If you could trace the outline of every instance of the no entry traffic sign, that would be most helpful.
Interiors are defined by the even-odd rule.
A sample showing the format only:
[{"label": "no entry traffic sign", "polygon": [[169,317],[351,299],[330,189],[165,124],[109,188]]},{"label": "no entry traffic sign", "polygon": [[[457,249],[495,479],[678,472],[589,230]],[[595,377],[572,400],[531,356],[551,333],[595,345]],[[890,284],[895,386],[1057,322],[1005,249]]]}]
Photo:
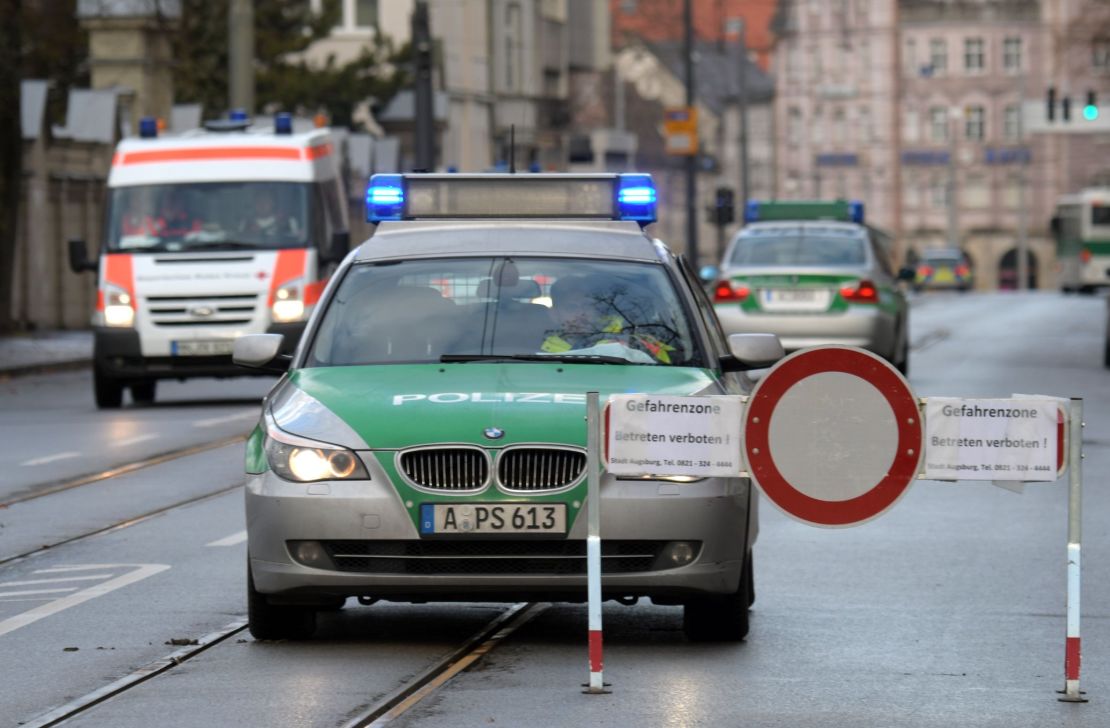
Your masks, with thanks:
[{"label": "no entry traffic sign", "polygon": [[750,474],[767,497],[789,516],[813,525],[833,527],[851,526],[870,520],[891,507],[904,493],[917,474],[922,452],[922,427],[917,402],[903,376],[888,362],[865,350],[841,346],[822,346],[799,351],[778,362],[760,381],[751,395],[744,423],[744,445]]}]

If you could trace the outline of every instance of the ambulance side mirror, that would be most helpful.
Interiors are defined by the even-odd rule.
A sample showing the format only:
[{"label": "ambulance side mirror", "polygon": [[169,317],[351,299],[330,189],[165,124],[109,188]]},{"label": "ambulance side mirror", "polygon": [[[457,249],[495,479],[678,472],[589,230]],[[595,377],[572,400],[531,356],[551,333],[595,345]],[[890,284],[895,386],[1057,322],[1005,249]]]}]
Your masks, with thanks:
[{"label": "ambulance side mirror", "polygon": [[336,231],[332,235],[326,247],[321,252],[321,259],[323,263],[341,263],[349,251],[350,247],[350,233],[346,231]]},{"label": "ambulance side mirror", "polygon": [[238,365],[246,367],[282,372],[287,371],[292,358],[289,354],[279,354],[284,337],[280,334],[250,334],[241,336],[234,340],[232,356],[233,362]]},{"label": "ambulance side mirror", "polygon": [[88,259],[86,241],[79,239],[72,239],[68,241],[68,250],[69,264],[72,271],[79,274],[88,271],[95,272],[98,268],[98,264],[96,260],[92,260]]},{"label": "ambulance side mirror", "polygon": [[752,334],[733,334],[728,337],[728,342],[731,356],[721,357],[721,367],[723,371],[744,371],[769,367],[785,356],[785,352],[780,341],[775,334],[750,333]]}]

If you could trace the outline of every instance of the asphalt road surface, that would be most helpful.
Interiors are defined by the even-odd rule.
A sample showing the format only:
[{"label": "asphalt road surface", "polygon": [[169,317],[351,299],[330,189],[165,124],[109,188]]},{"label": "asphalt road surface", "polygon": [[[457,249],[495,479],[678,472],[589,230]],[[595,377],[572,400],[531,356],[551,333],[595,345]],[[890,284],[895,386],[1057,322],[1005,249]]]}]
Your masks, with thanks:
[{"label": "asphalt road surface", "polygon": [[579,604],[356,604],[323,616],[320,634],[308,642],[259,642],[245,630],[242,437],[254,425],[265,379],[163,385],[157,405],[96,412],[88,372],[26,377],[0,383],[0,665],[0,725],[50,725],[70,714],[66,726],[348,725],[435,726],[892,726],[1110,726],[1110,534],[1110,496],[1102,486],[1110,473],[1110,372],[1101,365],[1107,304],[1100,298],[1037,293],[925,295],[913,300],[910,382],[917,396],[1005,397],[1015,392],[1084,398],[1083,688],[1090,703],[1058,703],[1055,690],[1063,687],[1068,482],[1028,485],[1021,494],[988,484],[919,481],[886,515],[855,529],[818,529],[796,523],[764,500],[755,559],[757,595],[749,638],[743,644],[692,644],[683,639],[680,608],[608,603],[604,609],[606,695],[586,695],[586,607]]}]

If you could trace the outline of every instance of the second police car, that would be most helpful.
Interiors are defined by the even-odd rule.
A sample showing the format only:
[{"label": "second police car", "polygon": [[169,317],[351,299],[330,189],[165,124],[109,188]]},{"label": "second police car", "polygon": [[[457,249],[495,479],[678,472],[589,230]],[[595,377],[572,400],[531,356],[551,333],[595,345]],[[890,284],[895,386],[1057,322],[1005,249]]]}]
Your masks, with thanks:
[{"label": "second police car", "polygon": [[[317,611],[341,606],[346,599],[410,601],[586,600],[586,392],[684,394],[743,394],[751,385],[743,370],[768,366],[783,354],[777,339],[766,334],[725,336],[690,266],[642,230],[655,216],[655,192],[648,175],[375,175],[367,192],[368,218],[379,224],[373,237],[346,258],[320,300],[295,355],[282,355],[280,335],[249,335],[236,341],[235,361],[248,366],[289,368],[264,402],[263,416],[247,445],[248,602],[251,634],[259,638],[305,638],[314,632]],[[691,639],[742,639],[748,631],[748,609],[755,596],[752,551],[758,529],[755,492],[748,478],[618,478],[605,474],[601,483],[602,590],[605,598],[684,606],[684,630]]]}]

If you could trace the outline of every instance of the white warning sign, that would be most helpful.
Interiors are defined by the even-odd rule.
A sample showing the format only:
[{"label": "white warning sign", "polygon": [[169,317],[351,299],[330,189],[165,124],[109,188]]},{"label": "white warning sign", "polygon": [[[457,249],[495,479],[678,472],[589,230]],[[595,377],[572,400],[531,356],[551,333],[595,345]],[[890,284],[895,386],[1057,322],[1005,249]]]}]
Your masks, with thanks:
[{"label": "white warning sign", "polygon": [[931,479],[960,480],[1054,481],[1057,477],[1057,403],[1049,399],[974,399],[930,397],[926,404],[924,476]]},{"label": "white warning sign", "polygon": [[638,476],[649,475],[711,477],[737,477],[741,471],[741,403],[739,397],[726,395],[689,397],[629,394],[610,396],[606,418],[606,468],[613,475]]}]

